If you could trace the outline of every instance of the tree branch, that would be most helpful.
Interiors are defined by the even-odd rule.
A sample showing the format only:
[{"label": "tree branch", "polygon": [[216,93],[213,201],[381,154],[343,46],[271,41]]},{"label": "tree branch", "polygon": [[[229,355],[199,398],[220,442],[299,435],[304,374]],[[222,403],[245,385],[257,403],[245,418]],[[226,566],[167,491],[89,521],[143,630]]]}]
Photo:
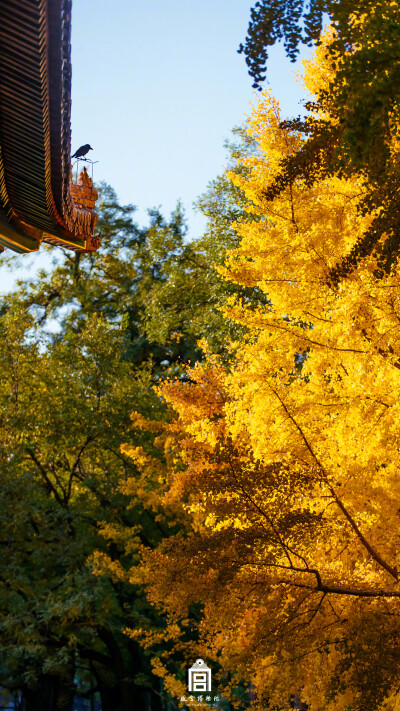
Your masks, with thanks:
[{"label": "tree branch", "polygon": [[398,582],[398,573],[397,569],[389,565],[371,545],[364,536],[346,507],[337,495],[330,483],[325,469],[314,452],[300,425],[295,419],[280,396],[278,392],[271,387],[271,391],[275,394],[285,412],[300,434],[308,450],[321,471],[324,475],[325,482],[327,485],[333,499],[342,512],[356,534],[359,540],[375,561],[382,567]]}]

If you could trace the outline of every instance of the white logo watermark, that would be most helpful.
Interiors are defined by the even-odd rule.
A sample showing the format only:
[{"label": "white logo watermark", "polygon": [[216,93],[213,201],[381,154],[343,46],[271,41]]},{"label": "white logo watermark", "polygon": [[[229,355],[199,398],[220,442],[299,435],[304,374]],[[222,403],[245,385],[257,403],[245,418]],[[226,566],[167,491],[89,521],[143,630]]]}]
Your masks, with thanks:
[{"label": "white logo watermark", "polygon": [[[188,669],[188,691],[192,694],[187,698],[184,696],[181,697],[180,701],[185,703],[189,706],[196,703],[196,705],[204,705],[203,701],[209,704],[217,704],[220,700],[220,695],[211,695],[212,686],[211,677],[211,668],[201,659],[197,659],[193,666]],[[200,691],[202,695],[198,695]],[[193,696],[194,692],[197,696]]]},{"label": "white logo watermark", "polygon": [[193,666],[188,669],[188,688],[189,692],[211,692],[211,670],[202,659],[197,659]]}]

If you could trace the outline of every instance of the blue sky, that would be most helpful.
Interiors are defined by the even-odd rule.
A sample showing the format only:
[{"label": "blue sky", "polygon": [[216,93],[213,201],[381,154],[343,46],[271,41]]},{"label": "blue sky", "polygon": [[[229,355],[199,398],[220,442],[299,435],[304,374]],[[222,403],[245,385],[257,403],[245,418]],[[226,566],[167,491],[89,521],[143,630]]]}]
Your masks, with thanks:
[{"label": "blue sky", "polygon": [[[89,156],[98,162],[95,166],[94,180],[104,180],[114,187],[121,202],[138,205],[137,222],[147,224],[147,209],[158,205],[167,216],[172,211],[178,199],[183,201],[189,224],[189,236],[195,237],[201,234],[204,223],[202,216],[193,212],[192,203],[204,190],[208,182],[223,170],[225,162],[224,140],[229,137],[231,128],[242,123],[257,95],[252,89],[244,58],[236,50],[245,37],[252,3],[247,0],[149,0],[141,3],[137,0],[74,0],[72,17],[72,150],[89,141],[95,150]],[[302,88],[293,78],[294,67],[279,48],[272,48],[269,66],[270,87],[280,101],[283,113],[289,116],[297,115],[301,110]],[[40,253],[34,257],[24,256],[16,275],[21,276],[49,263],[49,255]],[[10,288],[13,278],[0,270],[0,291]]]},{"label": "blue sky", "polygon": [[[211,179],[223,170],[225,158],[223,143],[233,126],[242,123],[254,96],[244,57],[235,51],[246,34],[252,3],[247,0],[151,0],[145,2],[118,0],[112,4],[107,0],[81,0],[73,6],[72,60],[73,64],[72,99],[72,150],[89,141],[95,150],[89,155],[100,162],[95,166],[95,179],[105,179],[115,188],[122,202],[134,202],[140,209],[138,216],[145,220],[147,207],[159,205],[169,214],[179,197],[187,210],[192,237],[204,223],[190,211],[192,203]],[[277,93],[285,111],[297,114],[302,91],[292,76],[293,67],[279,48],[272,58],[270,72],[272,89]]]}]

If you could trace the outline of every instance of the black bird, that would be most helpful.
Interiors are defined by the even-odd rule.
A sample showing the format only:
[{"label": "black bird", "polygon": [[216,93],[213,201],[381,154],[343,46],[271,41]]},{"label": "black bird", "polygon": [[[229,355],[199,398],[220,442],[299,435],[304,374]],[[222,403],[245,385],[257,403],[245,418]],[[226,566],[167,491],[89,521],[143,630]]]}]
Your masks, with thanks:
[{"label": "black bird", "polygon": [[89,151],[89,150],[93,150],[90,144],[85,144],[77,149],[77,151],[70,157],[73,158],[80,158],[85,156]]}]

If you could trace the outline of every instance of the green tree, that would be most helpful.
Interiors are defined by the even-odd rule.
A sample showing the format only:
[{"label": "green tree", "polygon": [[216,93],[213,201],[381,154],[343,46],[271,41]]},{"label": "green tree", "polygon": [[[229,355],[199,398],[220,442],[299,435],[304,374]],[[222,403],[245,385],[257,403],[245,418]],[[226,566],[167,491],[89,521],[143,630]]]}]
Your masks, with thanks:
[{"label": "green tree", "polygon": [[[161,688],[138,644],[122,633],[127,624],[134,626],[146,615],[155,620],[138,587],[130,583],[127,575],[140,542],[153,547],[170,526],[156,509],[153,489],[161,486],[157,479],[142,481],[135,466],[120,451],[122,442],[140,445],[144,435],[131,426],[130,413],[134,410],[156,419],[164,416],[164,408],[151,389],[167,350],[147,338],[144,331],[143,302],[147,286],[157,279],[158,264],[151,260],[146,240],[159,230],[179,243],[184,222],[178,209],[168,226],[158,213],[152,212],[150,228],[141,231],[132,221],[132,207],[120,207],[111,188],[104,187],[100,221],[104,243],[99,255],[65,255],[49,274],[42,272],[36,282],[27,282],[3,299],[1,313],[3,372],[1,399],[3,524],[3,560],[1,584],[0,683],[10,689],[22,689],[28,711],[70,709],[74,691],[90,696],[95,688],[100,692],[103,711],[160,706]],[[178,343],[173,358],[180,359],[191,346]],[[104,575],[104,561],[108,562],[108,575]]]},{"label": "green tree", "polygon": [[[151,615],[140,590],[129,583],[126,575],[141,543],[153,547],[171,525],[153,506],[153,491],[160,486],[156,479],[143,481],[133,463],[120,451],[121,443],[132,440],[139,445],[139,435],[130,425],[130,411],[138,409],[149,416],[161,417],[159,399],[151,392],[149,370],[135,367],[123,357],[127,336],[125,329],[107,324],[102,317],[90,316],[79,333],[69,333],[47,345],[36,331],[32,318],[14,308],[1,318],[2,387],[0,393],[0,440],[2,507],[0,511],[2,556],[0,566],[0,681],[6,688],[23,689],[28,711],[72,708],[76,671],[85,666],[94,687],[100,692],[103,711],[126,711],[133,708],[158,708],[161,690],[137,644],[122,634],[126,624],[136,625],[143,615]],[[107,577],[95,574],[103,557],[110,561],[112,573]]]},{"label": "green tree", "polygon": [[226,243],[232,244],[231,222],[235,191],[220,183],[210,189],[202,204],[219,224],[201,240],[188,244],[183,214],[179,205],[168,222],[155,210],[150,211],[150,227],[140,228],[133,222],[133,206],[120,207],[113,189],[103,185],[99,225],[104,240],[99,252],[86,255],[64,253],[52,270],[24,283],[1,301],[3,376],[0,404],[3,509],[0,514],[4,555],[0,573],[0,684],[12,690],[22,688],[28,711],[70,711],[74,692],[90,696],[96,688],[101,695],[103,711],[143,708],[149,702],[157,710],[162,690],[159,679],[152,675],[148,658],[135,640],[124,635],[124,628],[142,626],[150,629],[164,624],[146,602],[139,582],[131,582],[140,544],[152,548],[183,523],[182,514],[160,509],[163,483],[156,468],[144,477],[139,467],[120,450],[122,444],[152,452],[152,436],[130,422],[132,410],[153,421],[164,419],[167,411],[152,388],[161,378],[182,372],[185,363],[201,357],[198,339],[206,336],[222,351],[233,324],[224,325],[218,309],[225,287],[214,266],[222,260]]},{"label": "green tree", "polygon": [[[186,240],[187,230],[183,213],[180,203],[167,221],[157,209],[149,210],[150,225],[141,229],[133,222],[134,206],[121,207],[112,188],[102,185],[98,230],[103,235],[101,249],[88,255],[66,253],[50,273],[42,272],[37,280],[24,282],[16,293],[8,295],[4,307],[14,308],[13,303],[25,304],[44,330],[57,324],[57,337],[62,339],[67,331],[78,332],[91,314],[102,314],[110,324],[123,324],[127,336],[125,358],[137,365],[151,361],[153,373],[160,375],[180,372],[184,363],[197,361],[202,355],[197,341],[205,336],[212,339],[215,345],[229,329],[217,310],[228,287],[214,269],[216,265],[222,262],[225,249],[233,244],[233,232],[227,226],[236,216],[226,208],[223,218],[221,204],[226,203],[241,191],[227,187],[226,181],[222,187],[210,185],[208,193],[201,202],[202,209],[212,212],[218,224],[202,238],[191,241]],[[211,204],[218,192],[217,204]]]}]

